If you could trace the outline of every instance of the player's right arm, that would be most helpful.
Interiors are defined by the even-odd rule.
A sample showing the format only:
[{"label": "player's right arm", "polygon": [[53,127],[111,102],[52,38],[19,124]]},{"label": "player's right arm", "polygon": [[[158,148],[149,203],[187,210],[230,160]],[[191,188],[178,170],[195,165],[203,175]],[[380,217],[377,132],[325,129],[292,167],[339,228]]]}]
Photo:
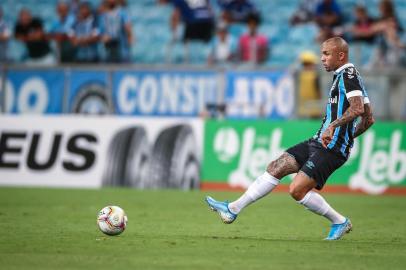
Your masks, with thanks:
[{"label": "player's right arm", "polygon": [[370,127],[374,124],[375,120],[372,113],[372,109],[370,105],[370,103],[365,103],[364,106],[364,112],[361,116],[361,122],[358,124],[354,133],[354,139],[363,133]]}]

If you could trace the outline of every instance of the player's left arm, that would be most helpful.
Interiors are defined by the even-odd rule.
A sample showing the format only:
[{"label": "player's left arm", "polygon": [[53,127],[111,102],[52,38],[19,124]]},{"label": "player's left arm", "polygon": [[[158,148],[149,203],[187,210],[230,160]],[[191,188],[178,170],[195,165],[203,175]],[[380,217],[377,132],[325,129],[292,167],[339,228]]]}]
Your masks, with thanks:
[{"label": "player's left arm", "polygon": [[350,105],[349,107],[340,118],[337,119],[330,124],[329,128],[333,129],[333,130],[338,127],[346,124],[350,122],[359,116],[361,116],[364,112],[364,107],[363,96],[356,96],[348,98],[348,101]]},{"label": "player's left arm", "polygon": [[374,124],[375,120],[372,113],[372,109],[369,103],[365,103],[364,106],[364,113],[362,114],[362,118],[360,123],[358,124],[354,133],[354,139],[363,133]]},{"label": "player's left arm", "polygon": [[333,137],[334,132],[335,128],[346,124],[350,122],[359,116],[361,116],[364,112],[364,108],[363,97],[361,96],[353,96],[355,97],[350,97],[348,100],[350,105],[349,107],[344,113],[341,117],[332,122],[324,132],[322,135],[322,144],[325,148],[329,144]]}]

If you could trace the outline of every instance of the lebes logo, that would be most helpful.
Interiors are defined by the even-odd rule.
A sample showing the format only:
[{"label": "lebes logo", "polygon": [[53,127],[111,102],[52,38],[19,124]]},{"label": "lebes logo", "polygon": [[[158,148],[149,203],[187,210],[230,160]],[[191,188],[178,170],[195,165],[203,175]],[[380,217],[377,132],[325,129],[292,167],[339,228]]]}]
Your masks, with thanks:
[{"label": "lebes logo", "polygon": [[248,187],[257,176],[263,173],[264,169],[270,160],[278,157],[285,149],[281,147],[282,129],[275,129],[267,136],[257,136],[256,131],[254,127],[249,127],[244,130],[240,139],[237,131],[231,127],[225,127],[219,129],[215,135],[214,140],[214,152],[216,153],[218,160],[224,163],[229,163],[236,159],[238,159],[237,167],[231,171],[228,177],[228,183],[232,186],[244,187],[244,188]]},{"label": "lebes logo", "polygon": [[[358,171],[350,177],[349,182],[350,189],[360,189],[371,194],[382,194],[390,185],[399,184],[405,180],[406,176],[406,152],[401,149],[402,133],[400,130],[395,130],[392,134],[390,138],[381,138],[377,139],[374,131],[370,131],[364,134],[361,148],[359,153],[360,157]],[[374,150],[374,146],[381,146],[380,150]]]},{"label": "lebes logo", "polygon": [[230,127],[221,128],[217,133],[215,137],[214,144],[214,150],[217,154],[217,158],[222,162],[227,163],[229,162],[238,155],[239,155],[240,141],[238,134],[234,128]]},{"label": "lebes logo", "polygon": [[[214,131],[211,151],[215,155],[210,158],[215,160],[208,169],[220,172],[211,178],[209,173],[207,179],[226,179],[230,186],[247,188],[258,175],[262,174],[269,162],[278,157],[289,147],[299,142],[299,140],[288,135],[292,132],[287,129],[293,125],[289,124],[258,125],[254,124],[241,127],[230,123],[219,127]],[[404,150],[403,133],[400,129],[377,126],[364,134],[361,138],[356,140],[349,160],[329,178],[329,184],[347,185],[352,189],[358,189],[371,194],[382,194],[389,186],[406,185],[406,154]],[[304,134],[310,138],[311,134]]]}]

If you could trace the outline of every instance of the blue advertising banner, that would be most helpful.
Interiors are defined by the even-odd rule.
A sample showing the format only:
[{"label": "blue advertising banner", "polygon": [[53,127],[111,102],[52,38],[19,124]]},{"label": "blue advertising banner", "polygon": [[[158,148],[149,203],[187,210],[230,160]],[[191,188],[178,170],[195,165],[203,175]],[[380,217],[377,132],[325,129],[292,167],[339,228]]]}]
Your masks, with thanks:
[{"label": "blue advertising banner", "polygon": [[265,118],[284,119],[288,118],[293,115],[295,102],[294,85],[294,79],[290,73],[279,71],[274,71],[270,72],[227,72],[226,77],[227,84],[225,98],[227,106],[227,115],[231,118],[254,118],[261,117]]},{"label": "blue advertising banner", "polygon": [[197,116],[204,110],[207,103],[215,103],[218,99],[218,91],[216,83],[216,72],[182,72],[178,71],[174,72],[154,71],[122,71],[113,73],[113,101],[117,114],[124,115],[172,116]]},{"label": "blue advertising banner", "polygon": [[112,113],[111,104],[111,95],[107,85],[108,77],[108,72],[104,71],[91,71],[77,70],[70,73],[70,83],[68,99],[68,112],[71,113],[98,114],[103,114]]},{"label": "blue advertising banner", "polygon": [[64,72],[60,71],[27,71],[9,70],[7,73],[7,78],[5,84],[5,90],[4,95],[5,101],[5,112],[18,114],[21,113],[50,114],[61,113],[63,106],[64,80]]},{"label": "blue advertising banner", "polygon": [[[74,70],[69,72],[48,70],[40,71],[33,70],[25,71],[10,70],[7,76],[4,95],[5,113],[67,113],[108,114],[154,116],[198,116],[205,111],[208,104],[216,104],[225,101],[227,118],[264,118],[285,119],[291,117],[294,111],[295,101],[293,76],[288,73],[280,71],[266,72],[227,72],[223,80],[219,80],[219,73],[210,71],[132,71],[128,70],[118,71]],[[225,93],[222,86],[224,79],[226,83]],[[66,104],[64,104],[64,94],[66,90]]]}]

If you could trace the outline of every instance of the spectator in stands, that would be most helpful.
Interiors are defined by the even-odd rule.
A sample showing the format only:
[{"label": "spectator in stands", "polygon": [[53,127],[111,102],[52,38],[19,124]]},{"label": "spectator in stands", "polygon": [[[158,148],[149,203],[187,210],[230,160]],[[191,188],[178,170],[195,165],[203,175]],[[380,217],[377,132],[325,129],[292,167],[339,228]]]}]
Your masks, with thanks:
[{"label": "spectator in stands", "polygon": [[79,6],[79,8],[76,22],[74,24],[72,30],[70,34],[70,40],[73,45],[76,49],[75,61],[83,63],[96,62],[99,60],[98,51],[98,43],[100,35],[99,29],[97,26],[96,21],[91,8],[90,3],[86,2],[82,2]]},{"label": "spectator in stands", "polygon": [[367,11],[365,7],[363,6],[356,6],[354,12],[355,10],[355,20],[354,24],[351,28],[351,32],[353,40],[355,41],[359,41],[363,42],[372,43],[375,41],[376,34],[373,30],[373,26],[376,20],[369,16]]},{"label": "spectator in stands", "polygon": [[43,27],[42,21],[40,18],[32,17],[31,12],[27,9],[24,8],[20,11],[18,20],[15,26],[15,35],[16,39],[20,41],[25,43],[28,52],[28,56],[25,62],[28,64],[39,65],[51,65],[56,63],[55,58],[51,52],[51,48]]},{"label": "spectator in stands", "polygon": [[75,54],[75,51],[73,46],[69,39],[68,35],[72,28],[75,21],[75,16],[70,13],[69,3],[65,1],[59,1],[57,4],[56,10],[59,18],[54,22],[51,28],[50,33],[50,37],[55,40],[57,44],[58,50],[59,62],[64,63],[73,62]]},{"label": "spectator in stands", "polygon": [[339,26],[341,24],[342,20],[342,14],[341,10],[339,6],[336,2],[335,0],[324,0],[318,4],[316,10],[316,21],[319,25],[321,27],[327,27],[331,28],[335,26]]},{"label": "spectator in stands", "polygon": [[319,35],[317,39],[321,42],[338,34],[334,34],[334,28],[340,26],[342,22],[342,14],[341,10],[339,6],[335,0],[322,0],[318,5],[316,9],[316,15],[315,20],[318,25],[320,29]]},{"label": "spectator in stands", "polygon": [[221,17],[221,21],[227,24],[228,28],[228,32],[235,37],[239,37],[245,32],[246,28],[246,23],[248,16],[252,13],[256,13],[258,12],[255,6],[251,1],[247,0],[217,0],[218,4],[222,10]]},{"label": "spectator in stands", "polygon": [[318,70],[317,64],[318,60],[317,56],[311,51],[306,51],[300,54],[301,69],[298,72],[298,91],[299,89],[298,98],[298,109],[297,113],[299,117],[314,118],[318,118],[321,116],[322,110],[321,111],[322,105],[321,99],[322,97],[320,87],[320,76]]},{"label": "spectator in stands", "polygon": [[257,32],[260,21],[260,17],[258,13],[254,13],[249,15],[247,19],[248,31],[247,33],[242,35],[239,40],[239,55],[242,62],[254,64],[260,64],[266,62],[268,58],[269,54],[269,42],[267,37]]},{"label": "spectator in stands", "polygon": [[379,4],[379,8],[381,15],[379,19],[379,21],[392,20],[396,23],[396,25],[399,29],[400,30],[403,28],[401,27],[395,11],[395,7],[392,2],[391,0],[381,0]]},{"label": "spectator in stands", "polygon": [[321,0],[302,0],[299,5],[298,9],[294,12],[290,19],[290,23],[291,25],[295,25],[303,23],[306,23],[314,21],[316,10],[320,1]]},{"label": "spectator in stands", "polygon": [[127,13],[123,7],[118,4],[120,3],[116,0],[106,0],[105,3],[104,11],[101,16],[100,21],[100,25],[102,36],[102,41],[104,45],[106,52],[106,60],[109,62],[129,62],[131,58],[130,51],[134,40],[131,22],[129,17]]},{"label": "spectator in stands", "polygon": [[3,63],[8,61],[8,57],[7,52],[8,42],[11,36],[11,33],[9,27],[3,17],[3,11],[1,7],[0,8],[0,63]]},{"label": "spectator in stands", "polygon": [[222,17],[226,22],[233,23],[237,22],[238,23],[246,23],[247,20],[250,14],[255,13],[257,13],[256,7],[254,5],[251,1],[247,0],[229,0],[231,1],[218,0],[218,4],[219,4],[223,12],[222,13]]},{"label": "spectator in stands", "polygon": [[228,33],[227,26],[223,21],[217,27],[217,35],[212,41],[210,47],[211,47],[210,52],[208,59],[208,64],[221,64],[230,63],[234,58],[236,50],[237,45],[235,39]]},{"label": "spectator in stands", "polygon": [[396,15],[395,8],[391,0],[382,0],[379,5],[381,16],[373,25],[373,31],[379,34],[378,39],[378,49],[375,55],[375,57],[371,63],[372,66],[396,66],[402,64],[406,56],[405,53],[406,48],[405,44],[401,40],[400,36],[403,31],[403,29]]},{"label": "spectator in stands", "polygon": [[178,39],[177,38],[178,32],[177,30],[180,23],[183,22],[184,24],[183,42],[194,41],[192,40],[198,41],[209,42],[213,35],[214,27],[214,13],[211,8],[209,0],[194,1],[182,0],[160,0],[159,3],[164,4],[171,3],[174,7],[173,13],[172,13],[170,25],[173,35],[174,40]]}]

